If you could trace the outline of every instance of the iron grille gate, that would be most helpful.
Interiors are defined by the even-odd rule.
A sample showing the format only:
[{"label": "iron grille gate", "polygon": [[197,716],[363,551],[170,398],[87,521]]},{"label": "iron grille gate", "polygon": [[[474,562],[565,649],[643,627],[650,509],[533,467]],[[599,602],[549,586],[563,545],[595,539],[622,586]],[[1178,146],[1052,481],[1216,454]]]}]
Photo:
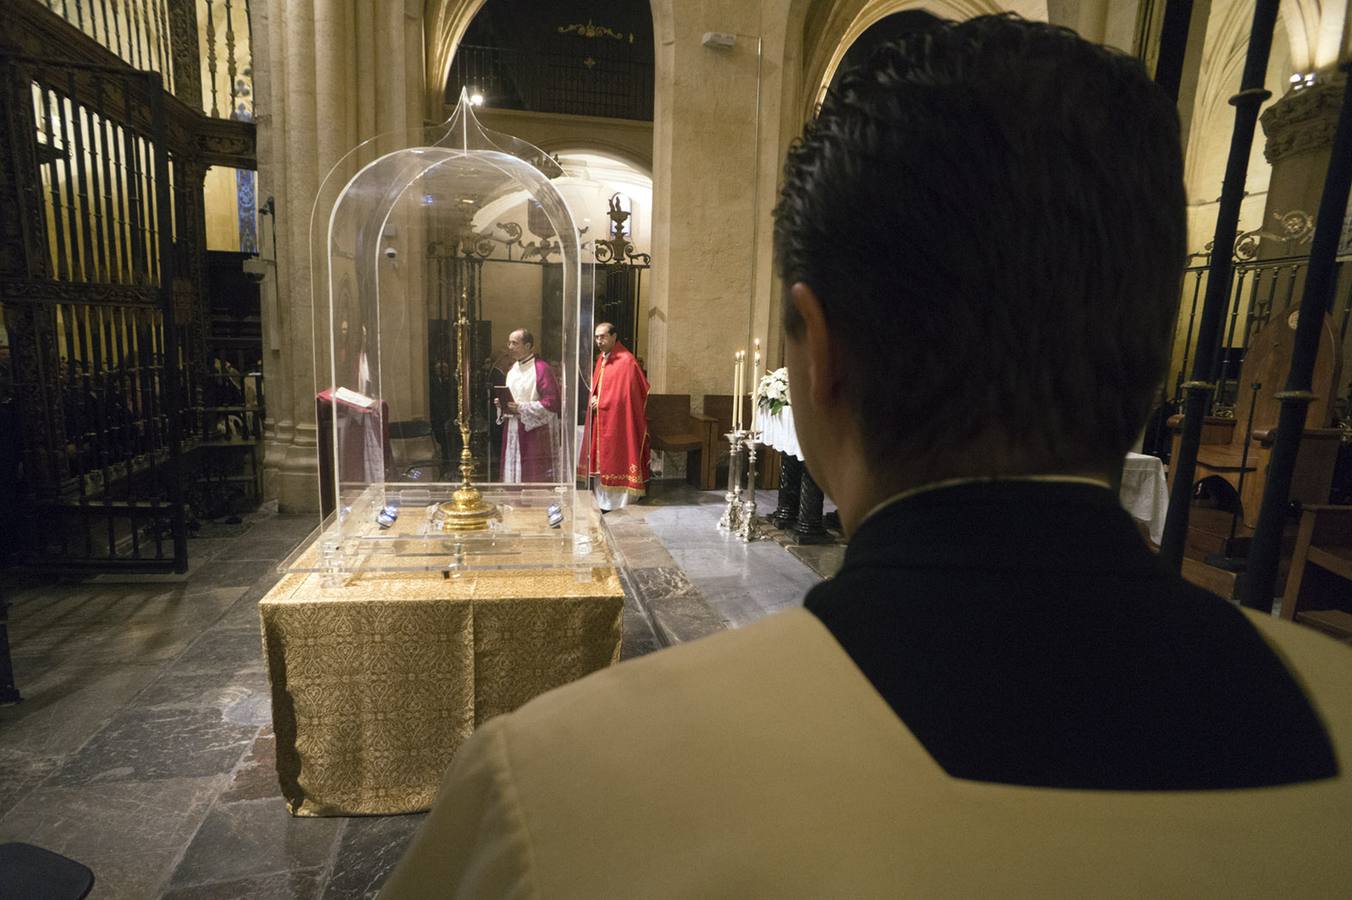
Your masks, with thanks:
[{"label": "iron grille gate", "polygon": [[0,304],[11,357],[6,390],[20,426],[21,469],[5,474],[14,500],[0,515],[7,533],[2,554],[23,563],[143,571],[186,571],[187,558],[181,443],[199,388],[192,376],[201,327],[191,310],[197,295],[190,277],[191,238],[202,211],[190,188],[196,182],[170,151],[165,96],[159,74],[0,54],[0,241]]}]

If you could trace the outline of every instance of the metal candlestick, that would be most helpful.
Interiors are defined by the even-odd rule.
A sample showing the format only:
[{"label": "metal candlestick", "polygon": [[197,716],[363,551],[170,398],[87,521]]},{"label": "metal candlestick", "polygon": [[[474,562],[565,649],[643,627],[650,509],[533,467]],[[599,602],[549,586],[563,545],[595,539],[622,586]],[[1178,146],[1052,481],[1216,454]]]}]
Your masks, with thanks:
[{"label": "metal candlestick", "polygon": [[725,497],[728,505],[718,523],[718,530],[733,533],[740,533],[742,512],[740,450],[745,432],[738,428],[725,434],[730,446],[730,452],[728,476],[728,487]]},{"label": "metal candlestick", "polygon": [[756,509],[757,445],[761,436],[760,432],[746,432],[743,442],[747,452],[747,485],[745,493],[747,499],[741,500],[740,511],[741,517],[736,533],[742,541],[749,542],[761,539],[764,535],[762,523],[758,520]]}]

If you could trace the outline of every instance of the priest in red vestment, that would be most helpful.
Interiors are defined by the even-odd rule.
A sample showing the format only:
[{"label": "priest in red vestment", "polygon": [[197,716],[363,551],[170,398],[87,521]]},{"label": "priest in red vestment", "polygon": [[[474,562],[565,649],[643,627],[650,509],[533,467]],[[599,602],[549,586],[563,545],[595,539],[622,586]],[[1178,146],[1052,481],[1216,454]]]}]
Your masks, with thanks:
[{"label": "priest in red vestment", "polygon": [[595,342],[600,355],[595,364],[588,406],[581,473],[591,484],[599,508],[603,511],[619,508],[643,496],[649,476],[649,439],[647,431],[646,406],[649,384],[635,357],[619,342],[613,324],[602,322],[595,327]]}]

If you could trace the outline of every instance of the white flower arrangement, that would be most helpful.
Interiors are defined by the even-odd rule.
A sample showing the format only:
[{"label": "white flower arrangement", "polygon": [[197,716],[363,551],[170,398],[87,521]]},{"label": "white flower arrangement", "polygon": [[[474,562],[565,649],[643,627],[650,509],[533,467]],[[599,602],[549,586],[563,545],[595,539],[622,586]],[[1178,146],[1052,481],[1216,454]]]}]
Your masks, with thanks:
[{"label": "white flower arrangement", "polygon": [[772,372],[768,373],[761,379],[758,392],[760,409],[772,415],[776,415],[783,409],[791,406],[787,369],[782,367]]}]

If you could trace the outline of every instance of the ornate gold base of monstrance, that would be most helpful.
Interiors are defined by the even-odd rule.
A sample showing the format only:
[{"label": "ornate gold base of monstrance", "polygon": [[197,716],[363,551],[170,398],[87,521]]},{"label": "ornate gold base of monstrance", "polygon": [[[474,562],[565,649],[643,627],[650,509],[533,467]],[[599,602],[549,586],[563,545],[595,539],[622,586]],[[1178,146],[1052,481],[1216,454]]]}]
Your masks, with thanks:
[{"label": "ornate gold base of monstrance", "polygon": [[468,296],[466,287],[461,293],[456,324],[456,341],[460,374],[457,391],[458,423],[462,441],[460,468],[462,482],[453,493],[451,500],[440,503],[433,517],[433,525],[443,531],[474,531],[487,529],[489,521],[497,517],[497,507],[483,500],[481,493],[470,481],[474,466],[470,445],[470,425],[467,413],[466,395],[470,378],[470,362],[467,347],[468,320],[467,315]]},{"label": "ornate gold base of monstrance", "polygon": [[468,449],[463,452],[461,469],[463,478],[461,485],[453,492],[451,500],[440,503],[433,518],[434,523],[443,531],[473,531],[486,529],[490,520],[497,516],[497,507],[483,500],[480,491],[469,482],[467,473],[473,469]]}]

